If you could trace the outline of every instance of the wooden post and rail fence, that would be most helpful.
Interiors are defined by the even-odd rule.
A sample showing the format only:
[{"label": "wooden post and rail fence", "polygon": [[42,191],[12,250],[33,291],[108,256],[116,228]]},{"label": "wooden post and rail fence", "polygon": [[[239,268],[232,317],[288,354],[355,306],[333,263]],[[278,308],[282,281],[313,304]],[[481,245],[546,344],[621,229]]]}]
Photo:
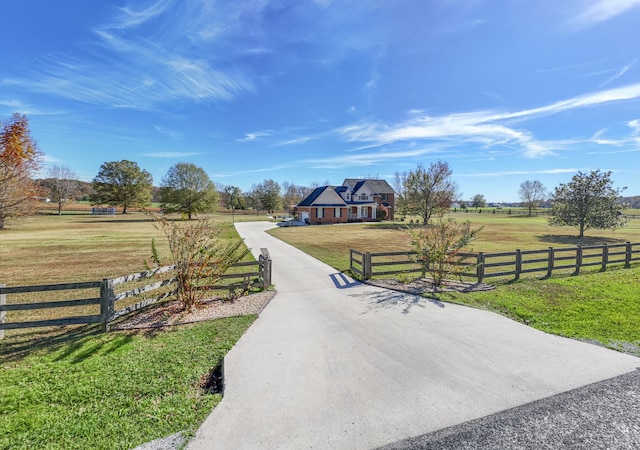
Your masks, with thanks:
[{"label": "wooden post and rail fence", "polygon": [[[15,329],[101,323],[103,331],[108,331],[110,323],[120,317],[151,305],[176,294],[177,287],[150,298],[116,309],[123,300],[140,296],[167,286],[177,285],[177,278],[171,277],[119,293],[115,293],[115,286],[156,277],[174,270],[176,266],[166,266],[155,270],[137,273],[113,279],[104,279],[100,281],[10,287],[0,284],[0,339],[4,338],[5,330]],[[263,247],[258,261],[236,263],[232,267],[232,273],[222,274],[221,282],[226,283],[208,287],[213,290],[221,290],[248,289],[252,287],[268,288],[271,284],[272,261],[267,250]],[[12,322],[6,322],[6,313],[12,311],[24,311],[68,307],[91,306],[99,305],[99,313],[43,320]],[[7,299],[9,295],[58,291],[91,290],[99,289],[99,295],[90,298],[66,300],[44,301],[29,303],[9,303]]]},{"label": "wooden post and rail fence", "polygon": [[[458,253],[458,259],[454,264],[458,269],[452,275],[474,279],[478,282],[483,282],[486,278],[511,277],[517,281],[523,274],[536,273],[549,278],[554,272],[563,271],[578,275],[583,268],[598,266],[602,272],[609,266],[616,265],[628,268],[634,263],[640,262],[640,243],[627,242],[618,244],[587,245],[565,248],[549,248],[538,250],[517,250],[512,252],[480,253]],[[384,276],[404,274],[418,274],[425,275],[425,269],[411,257],[418,253],[409,251],[399,252],[362,252],[350,249],[350,268],[353,274],[364,280]]]}]

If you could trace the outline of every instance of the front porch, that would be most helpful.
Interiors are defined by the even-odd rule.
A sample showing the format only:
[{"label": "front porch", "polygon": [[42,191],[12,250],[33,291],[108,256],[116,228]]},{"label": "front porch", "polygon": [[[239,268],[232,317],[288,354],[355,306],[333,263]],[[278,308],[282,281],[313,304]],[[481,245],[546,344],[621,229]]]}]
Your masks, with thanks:
[{"label": "front porch", "polygon": [[348,210],[347,218],[349,221],[368,220],[376,220],[376,204],[367,204],[369,205],[354,206],[350,206]]}]

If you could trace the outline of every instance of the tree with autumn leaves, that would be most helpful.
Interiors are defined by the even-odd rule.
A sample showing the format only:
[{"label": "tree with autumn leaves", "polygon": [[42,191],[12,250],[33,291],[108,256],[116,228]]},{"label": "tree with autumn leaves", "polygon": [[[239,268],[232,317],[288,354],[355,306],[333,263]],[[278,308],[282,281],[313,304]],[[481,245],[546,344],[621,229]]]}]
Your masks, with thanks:
[{"label": "tree with autumn leaves", "polygon": [[36,187],[32,177],[40,167],[42,155],[36,143],[31,136],[28,119],[25,115],[14,113],[10,119],[0,121],[0,230],[4,229],[7,220],[32,214],[37,210]]}]

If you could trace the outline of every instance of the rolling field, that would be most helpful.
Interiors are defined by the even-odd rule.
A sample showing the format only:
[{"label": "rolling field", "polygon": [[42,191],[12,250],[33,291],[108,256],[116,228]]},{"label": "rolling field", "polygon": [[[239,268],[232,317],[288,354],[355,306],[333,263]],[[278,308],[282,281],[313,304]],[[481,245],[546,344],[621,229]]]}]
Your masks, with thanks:
[{"label": "rolling field", "polygon": [[[473,227],[483,227],[478,240],[474,241],[468,251],[499,252],[509,252],[518,249],[524,250],[545,249],[549,247],[572,247],[578,244],[582,245],[608,243],[640,242],[640,219],[631,219],[626,227],[615,231],[605,230],[587,230],[585,238],[578,238],[576,229],[566,227],[550,227],[547,223],[547,218],[543,216],[505,215],[501,214],[456,212],[449,215],[459,222],[469,220]],[[364,252],[402,251],[410,250],[409,222],[412,218],[402,222],[359,223],[324,226],[292,227],[282,227],[271,231],[272,235],[289,243],[343,271],[349,269],[349,248]]]}]

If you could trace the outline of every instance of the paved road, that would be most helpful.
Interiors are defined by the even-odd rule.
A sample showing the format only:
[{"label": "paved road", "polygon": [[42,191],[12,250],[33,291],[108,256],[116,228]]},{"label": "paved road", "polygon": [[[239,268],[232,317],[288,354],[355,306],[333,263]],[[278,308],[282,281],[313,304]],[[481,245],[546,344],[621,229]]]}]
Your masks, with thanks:
[{"label": "paved road", "polygon": [[240,223],[235,226],[256,255],[261,247],[268,248],[273,260],[273,281],[279,292],[259,318],[227,356],[225,365],[226,387],[224,398],[207,419],[189,445],[188,449],[268,448],[374,448],[457,425],[633,371],[640,367],[640,359],[592,345],[545,334],[495,314],[355,283],[323,263],[264,233],[272,225],[265,223]]}]

